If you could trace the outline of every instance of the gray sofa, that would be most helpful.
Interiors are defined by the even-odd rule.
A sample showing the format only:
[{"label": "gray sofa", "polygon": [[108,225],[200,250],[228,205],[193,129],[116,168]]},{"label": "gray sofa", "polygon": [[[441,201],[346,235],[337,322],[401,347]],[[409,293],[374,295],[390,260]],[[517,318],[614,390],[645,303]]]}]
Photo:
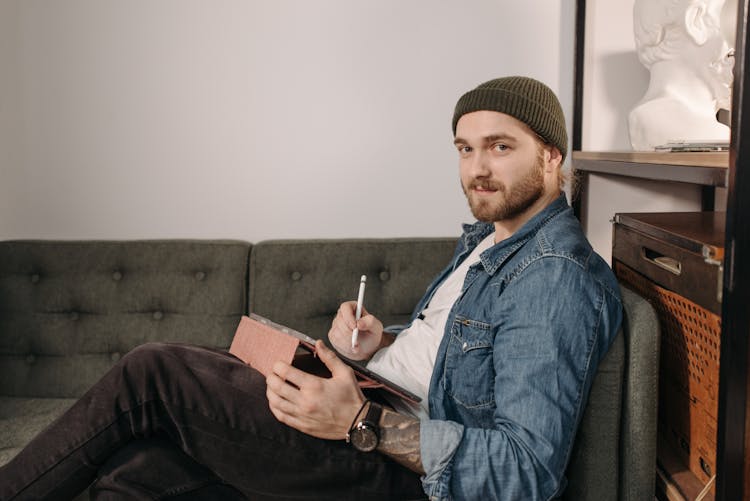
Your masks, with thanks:
[{"label": "gray sofa", "polygon": [[[360,274],[368,274],[367,307],[387,324],[405,322],[432,278],[450,260],[456,240],[448,238],[418,239],[291,240],[261,242],[173,240],[151,241],[0,241],[0,464],[4,463],[96,381],[117,359],[137,345],[151,341],[185,342],[227,348],[241,315],[251,311],[323,339],[340,302],[355,297]],[[624,288],[625,326],[599,370],[572,455],[566,500],[643,500],[653,496],[655,464],[658,325],[651,305]]]}]

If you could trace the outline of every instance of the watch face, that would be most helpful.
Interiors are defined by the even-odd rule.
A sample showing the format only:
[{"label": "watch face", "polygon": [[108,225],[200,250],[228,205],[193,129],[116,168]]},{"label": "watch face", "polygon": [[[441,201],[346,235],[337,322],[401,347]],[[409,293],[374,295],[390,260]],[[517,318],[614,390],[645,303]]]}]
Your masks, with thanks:
[{"label": "watch face", "polygon": [[358,450],[364,452],[369,452],[375,450],[379,442],[379,437],[374,427],[369,423],[365,422],[361,422],[351,431],[350,440],[353,446]]}]

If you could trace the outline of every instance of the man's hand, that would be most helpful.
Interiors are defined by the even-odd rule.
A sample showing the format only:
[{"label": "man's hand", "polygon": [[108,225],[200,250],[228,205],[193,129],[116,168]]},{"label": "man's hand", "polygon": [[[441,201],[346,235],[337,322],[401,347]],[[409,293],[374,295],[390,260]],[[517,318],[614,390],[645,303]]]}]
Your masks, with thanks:
[{"label": "man's hand", "polygon": [[[341,304],[328,335],[331,344],[345,357],[355,360],[367,360],[380,348],[383,335],[383,324],[363,307],[361,317],[358,322],[355,319],[356,301],[351,301]],[[359,330],[357,346],[353,349],[351,345],[352,335],[355,325]]]},{"label": "man's hand", "polygon": [[275,362],[272,372],[267,378],[267,395],[271,411],[279,421],[304,433],[323,439],[344,439],[349,431],[349,427],[365,400],[352,369],[343,363],[320,339],[316,344],[316,353],[332,374],[331,378],[323,378],[306,373],[284,362]]}]

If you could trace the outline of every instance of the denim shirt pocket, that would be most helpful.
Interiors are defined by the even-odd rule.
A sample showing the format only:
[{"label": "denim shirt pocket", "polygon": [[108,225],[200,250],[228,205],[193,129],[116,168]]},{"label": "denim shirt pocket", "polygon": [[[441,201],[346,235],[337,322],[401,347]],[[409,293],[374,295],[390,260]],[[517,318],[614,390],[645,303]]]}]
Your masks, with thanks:
[{"label": "denim shirt pocket", "polygon": [[457,403],[466,408],[481,408],[493,406],[495,401],[494,388],[493,339],[491,324],[470,319],[457,314],[451,325],[451,333],[445,357],[444,376],[444,389]]}]

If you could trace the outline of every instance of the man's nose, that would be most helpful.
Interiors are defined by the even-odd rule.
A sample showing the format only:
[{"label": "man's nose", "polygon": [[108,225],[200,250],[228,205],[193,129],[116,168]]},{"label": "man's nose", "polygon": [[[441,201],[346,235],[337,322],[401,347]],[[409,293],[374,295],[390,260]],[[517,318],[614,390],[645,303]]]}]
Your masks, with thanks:
[{"label": "man's nose", "polygon": [[488,159],[485,153],[481,151],[476,151],[474,155],[470,158],[470,166],[469,164],[470,174],[474,177],[484,177],[488,176],[490,172]]}]

